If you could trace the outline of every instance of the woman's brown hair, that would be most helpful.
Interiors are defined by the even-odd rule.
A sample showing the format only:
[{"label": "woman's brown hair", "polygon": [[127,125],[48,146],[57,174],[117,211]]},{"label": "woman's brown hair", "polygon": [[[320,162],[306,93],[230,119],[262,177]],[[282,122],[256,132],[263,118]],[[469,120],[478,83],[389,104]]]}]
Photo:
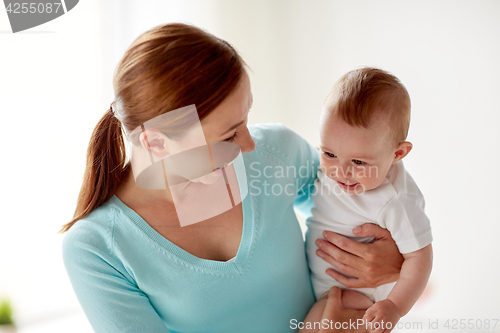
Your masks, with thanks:
[{"label": "woman's brown hair", "polygon": [[196,27],[178,23],[157,26],[140,35],[127,50],[115,70],[113,84],[116,100],[100,120],[94,129],[87,152],[86,168],[73,219],[62,227],[60,234],[68,231],[74,223],[83,218],[112,197],[120,184],[127,176],[130,171],[130,164],[126,162],[126,152],[122,129],[130,132],[148,120],[167,112],[195,103],[200,121],[214,109],[232,92],[239,82],[244,72],[244,61],[230,44]]}]

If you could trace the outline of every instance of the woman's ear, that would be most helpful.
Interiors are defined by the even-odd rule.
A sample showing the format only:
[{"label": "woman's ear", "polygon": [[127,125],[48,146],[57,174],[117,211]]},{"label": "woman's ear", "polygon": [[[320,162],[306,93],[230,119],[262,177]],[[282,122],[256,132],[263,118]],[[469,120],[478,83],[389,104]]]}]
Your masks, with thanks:
[{"label": "woman's ear", "polygon": [[150,152],[157,158],[162,159],[168,155],[166,140],[166,136],[162,132],[155,130],[148,129],[144,129],[140,134],[139,139],[143,147]]},{"label": "woman's ear", "polygon": [[403,141],[405,142],[400,143],[397,148],[394,154],[394,158],[392,164],[394,164],[405,157],[412,149],[412,143],[407,141]]}]

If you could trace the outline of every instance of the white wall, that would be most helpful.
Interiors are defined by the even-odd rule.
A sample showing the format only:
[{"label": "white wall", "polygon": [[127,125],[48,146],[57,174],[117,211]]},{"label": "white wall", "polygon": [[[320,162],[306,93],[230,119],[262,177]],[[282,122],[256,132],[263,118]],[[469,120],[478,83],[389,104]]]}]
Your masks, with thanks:
[{"label": "white wall", "polygon": [[[114,67],[126,48],[138,34],[157,24],[173,21],[193,23],[231,42],[240,52],[250,67],[255,103],[249,118],[251,122],[284,122],[314,144],[318,144],[317,123],[323,98],[334,81],[347,71],[360,66],[376,66],[393,72],[407,87],[412,98],[413,112],[409,138],[415,148],[404,161],[426,197],[427,211],[433,223],[435,258],[429,291],[405,320],[480,318],[499,318],[500,272],[496,240],[500,231],[497,188],[500,184],[498,148],[500,137],[497,127],[500,107],[496,99],[500,90],[500,2],[483,0],[396,1],[268,0],[245,1],[185,0],[154,1],[84,0],[63,17],[24,33],[10,34],[6,13],[0,7],[0,110],[4,129],[1,133],[3,156],[0,165],[0,186],[2,190],[0,229],[0,295],[10,295],[14,300],[20,324],[25,324],[24,332],[42,332],[42,322],[80,312],[62,264],[60,250],[62,236],[56,234],[59,227],[71,218],[82,178],[87,144],[94,126],[113,98],[111,82]],[[80,331],[90,331],[80,316]],[[52,332],[66,330],[60,326]]]},{"label": "white wall", "polygon": [[[11,33],[6,11],[0,7],[0,98],[2,155],[0,165],[1,211],[0,224],[0,296],[9,296],[14,303],[17,321],[23,332],[38,332],[48,322],[81,312],[62,264],[61,249],[62,236],[56,234],[60,226],[71,219],[82,178],[86,148],[93,127],[97,120],[97,111],[101,108],[104,82],[102,78],[103,66],[103,54],[101,50],[101,16],[98,1],[82,1],[71,11],[57,19],[41,26],[15,34]],[[81,327],[89,332],[89,326],[85,321]]]}]

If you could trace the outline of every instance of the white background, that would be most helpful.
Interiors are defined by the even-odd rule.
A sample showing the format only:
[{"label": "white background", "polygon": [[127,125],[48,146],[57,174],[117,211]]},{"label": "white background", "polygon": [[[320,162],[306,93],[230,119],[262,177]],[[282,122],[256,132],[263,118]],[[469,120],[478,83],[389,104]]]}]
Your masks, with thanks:
[{"label": "white background", "polygon": [[345,72],[361,66],[376,66],[394,73],[406,86],[412,99],[412,120],[409,137],[415,148],[404,161],[426,197],[427,211],[433,226],[435,260],[428,290],[403,322],[421,321],[426,329],[429,320],[438,320],[443,332],[445,319],[500,319],[500,263],[497,242],[500,231],[499,159],[500,67],[500,1],[474,0],[363,1],[305,0],[214,1],[204,0],[152,1],[82,0],[74,9],[56,20],[20,33],[11,34],[6,11],[0,7],[0,110],[1,114],[0,211],[0,296],[9,296],[14,304],[20,333],[49,332],[92,332],[78,305],[62,263],[60,226],[72,218],[84,170],[86,149],[92,130],[113,99],[112,84],[113,70],[126,48],[137,35],[157,24],[176,21],[195,24],[232,43],[250,66],[254,103],[249,122],[283,122],[314,144],[318,145],[317,126],[322,102],[331,85]]}]

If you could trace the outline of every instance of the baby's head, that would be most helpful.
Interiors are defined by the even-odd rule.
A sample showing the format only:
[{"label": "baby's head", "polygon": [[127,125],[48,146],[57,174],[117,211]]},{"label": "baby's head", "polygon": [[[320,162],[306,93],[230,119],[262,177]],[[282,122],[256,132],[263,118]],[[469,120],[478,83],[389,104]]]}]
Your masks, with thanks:
[{"label": "baby's head", "polygon": [[326,97],[321,116],[320,125],[321,154],[320,158],[321,166],[326,175],[337,182],[346,193],[353,194],[358,194],[377,188],[384,180],[392,165],[407,155],[412,148],[412,144],[406,140],[409,127],[411,106],[409,94],[401,82],[394,76],[382,70],[373,68],[363,68],[346,73],[336,82]]}]

